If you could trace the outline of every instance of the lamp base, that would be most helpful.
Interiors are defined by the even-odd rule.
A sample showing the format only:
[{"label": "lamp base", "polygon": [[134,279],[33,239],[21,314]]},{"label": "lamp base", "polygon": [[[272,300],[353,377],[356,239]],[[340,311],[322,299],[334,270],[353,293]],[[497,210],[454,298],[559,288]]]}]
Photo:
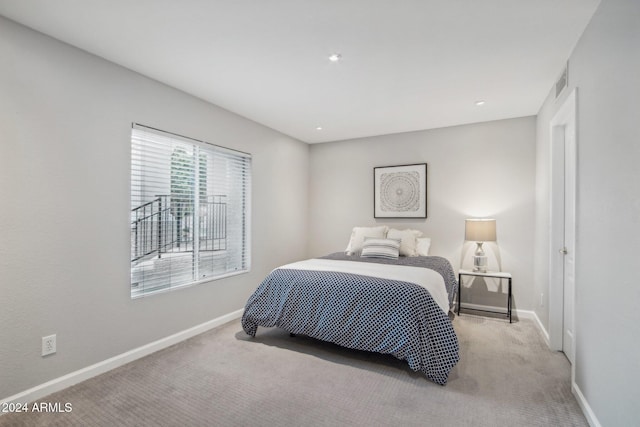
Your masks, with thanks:
[{"label": "lamp base", "polygon": [[476,272],[486,273],[487,271],[487,257],[485,256],[474,256],[473,258],[474,264],[473,271]]},{"label": "lamp base", "polygon": [[487,269],[487,257],[484,252],[482,246],[483,242],[477,242],[477,248],[474,254],[473,259],[474,266],[473,271],[476,272],[486,273]]}]

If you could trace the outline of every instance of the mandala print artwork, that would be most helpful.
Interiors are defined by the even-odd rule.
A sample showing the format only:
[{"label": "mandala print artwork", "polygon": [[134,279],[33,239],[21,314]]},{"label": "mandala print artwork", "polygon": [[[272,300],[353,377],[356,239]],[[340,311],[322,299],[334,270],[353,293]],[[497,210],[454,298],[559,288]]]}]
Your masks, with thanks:
[{"label": "mandala print artwork", "polygon": [[420,188],[419,173],[414,171],[408,172],[382,173],[380,179],[380,206],[382,211],[387,212],[414,212],[418,210],[420,206]]},{"label": "mandala print artwork", "polygon": [[427,218],[427,163],[379,167],[374,167],[374,218]]}]

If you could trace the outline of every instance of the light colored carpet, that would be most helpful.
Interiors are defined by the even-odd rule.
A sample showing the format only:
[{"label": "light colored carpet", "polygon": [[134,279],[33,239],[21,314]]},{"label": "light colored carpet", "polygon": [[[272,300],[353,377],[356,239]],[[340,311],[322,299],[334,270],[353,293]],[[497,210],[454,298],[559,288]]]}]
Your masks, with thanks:
[{"label": "light colored carpet", "polygon": [[511,325],[505,321],[462,314],[454,319],[454,326],[460,340],[461,360],[451,373],[447,386],[439,386],[410,370],[405,363],[390,356],[354,351],[303,337],[292,338],[281,330],[259,328],[255,340],[245,335],[238,320],[47,397],[43,401],[73,404],[73,412],[61,414],[9,414],[0,417],[0,426],[393,426],[584,426],[588,425],[570,391],[570,366],[563,354],[549,351],[532,322],[525,319]]}]

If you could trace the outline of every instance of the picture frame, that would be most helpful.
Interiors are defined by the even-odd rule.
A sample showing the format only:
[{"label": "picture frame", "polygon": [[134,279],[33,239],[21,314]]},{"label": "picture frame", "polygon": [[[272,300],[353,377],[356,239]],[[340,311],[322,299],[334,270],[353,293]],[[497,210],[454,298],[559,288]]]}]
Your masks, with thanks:
[{"label": "picture frame", "polygon": [[374,167],[374,218],[427,218],[427,163],[379,167]]}]

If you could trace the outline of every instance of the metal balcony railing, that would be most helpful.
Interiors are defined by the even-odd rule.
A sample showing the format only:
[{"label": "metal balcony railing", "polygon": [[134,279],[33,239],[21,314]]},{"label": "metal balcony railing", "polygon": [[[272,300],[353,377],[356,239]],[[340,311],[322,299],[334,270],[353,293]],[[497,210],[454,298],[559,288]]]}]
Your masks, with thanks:
[{"label": "metal balcony railing", "polygon": [[[198,205],[198,212],[194,212],[194,203],[180,196],[160,195],[154,199],[131,210],[131,263],[153,256],[161,257],[163,253],[184,252],[193,252],[195,241],[198,246],[199,251],[217,251],[226,250],[227,234],[227,209],[226,196],[218,195],[202,197]],[[198,235],[194,237],[193,230],[199,230]]]}]

